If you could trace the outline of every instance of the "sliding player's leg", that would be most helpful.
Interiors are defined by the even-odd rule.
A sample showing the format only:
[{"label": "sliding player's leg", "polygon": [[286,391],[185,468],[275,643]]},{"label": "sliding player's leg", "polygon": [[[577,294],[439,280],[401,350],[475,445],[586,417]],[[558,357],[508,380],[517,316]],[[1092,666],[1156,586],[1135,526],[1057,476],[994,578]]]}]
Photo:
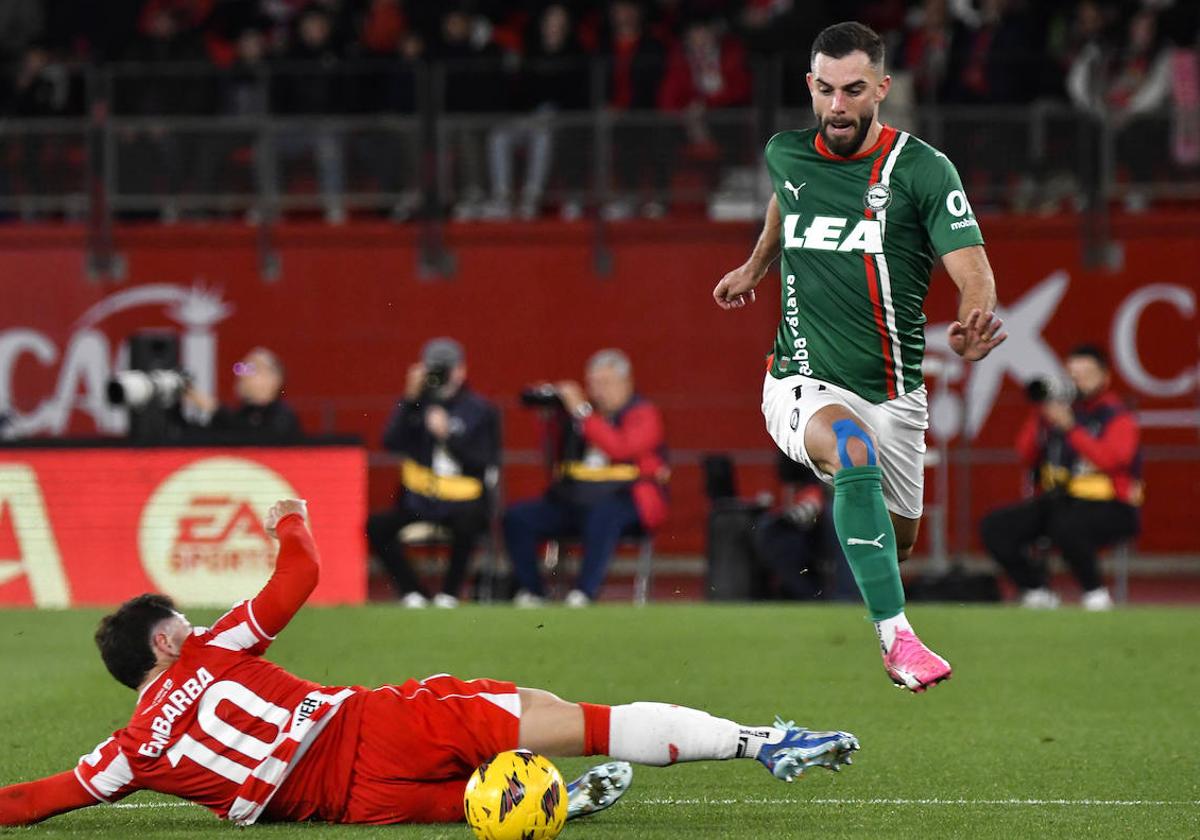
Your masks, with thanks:
[{"label": "sliding player's leg", "polygon": [[355,824],[440,823],[459,822],[463,820],[464,810],[463,801],[468,778],[426,782],[401,779],[373,779],[368,783],[364,783],[355,775],[341,822]]},{"label": "sliding player's leg", "polygon": [[[499,753],[525,746],[550,755],[579,755],[582,747],[582,717],[578,708],[563,704],[551,708],[539,701],[544,692],[527,693],[511,683],[497,680],[461,680],[447,674],[393,686],[384,686],[367,695],[361,714],[360,733],[354,754],[353,773],[341,821],[353,823],[442,822],[462,820],[464,788],[475,769]],[[568,820],[593,813],[614,803],[630,785],[632,774],[629,764],[614,762],[594,767],[568,785]],[[526,702],[533,708],[533,717],[543,720],[543,735],[534,737],[532,747],[521,739]]]},{"label": "sliding player's leg", "polygon": [[[351,784],[342,821],[375,823],[461,820],[461,792],[474,769],[500,752],[522,747],[549,756],[607,755],[618,760],[594,767],[569,785],[568,818],[583,816],[608,807],[624,793],[633,778],[628,762],[660,766],[687,761],[742,758],[758,760],[779,778],[790,782],[814,765],[838,770],[858,747],[857,739],[845,732],[814,732],[776,720],[776,726],[744,726],[697,710],[657,703],[636,703],[614,706],[569,703],[546,691],[521,688],[500,680],[461,680],[446,674],[394,686],[385,686],[369,694],[363,706]],[[429,788],[425,784],[444,781],[447,787]]]},{"label": "sliding player's leg", "polygon": [[835,769],[850,762],[850,754],[859,747],[856,739],[846,732],[814,732],[777,720],[775,726],[747,726],[694,709],[661,703],[640,702],[613,706],[567,702],[548,692],[522,688],[520,692],[522,708],[519,739],[520,746],[552,756],[607,755],[619,760],[654,766],[664,766],[680,762],[742,758],[758,760],[779,778],[791,782],[809,767],[820,766]]}]

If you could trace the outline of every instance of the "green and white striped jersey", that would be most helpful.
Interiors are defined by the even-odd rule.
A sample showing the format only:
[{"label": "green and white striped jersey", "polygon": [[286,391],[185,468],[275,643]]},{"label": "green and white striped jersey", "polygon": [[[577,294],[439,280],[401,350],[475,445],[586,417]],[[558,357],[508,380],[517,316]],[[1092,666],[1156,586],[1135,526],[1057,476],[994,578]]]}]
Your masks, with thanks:
[{"label": "green and white striped jersey", "polygon": [[884,126],[877,144],[852,158],[835,157],[826,147],[817,129],[781,132],[768,141],[765,154],[782,221],[781,257],[782,313],[770,371],[777,379],[800,373],[845,387],[876,404],[892,399],[921,387],[925,316],[923,310],[934,258],[964,247],[983,244],[983,237],[954,165],[941,153],[912,135]]}]

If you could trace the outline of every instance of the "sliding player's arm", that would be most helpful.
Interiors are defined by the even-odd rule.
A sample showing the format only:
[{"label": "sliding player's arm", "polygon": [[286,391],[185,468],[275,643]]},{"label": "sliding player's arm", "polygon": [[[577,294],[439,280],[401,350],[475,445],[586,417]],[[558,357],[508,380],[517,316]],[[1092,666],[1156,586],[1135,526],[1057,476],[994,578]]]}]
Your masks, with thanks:
[{"label": "sliding player's arm", "polygon": [[73,771],[67,771],[42,779],[0,788],[0,826],[14,826],[32,824],[62,813],[97,804],[98,800],[83,787]]},{"label": "sliding player's arm", "polygon": [[97,746],[92,752],[81,757],[74,770],[33,781],[0,788],[0,826],[25,825],[38,822],[62,813],[101,803],[114,803],[143,788],[119,742],[122,732],[116,732]]},{"label": "sliding player's arm", "polygon": [[739,308],[755,301],[754,291],[780,253],[781,218],[776,197],[773,193],[767,207],[763,229],[749,258],[745,263],[724,276],[714,288],[713,297],[719,307],[726,310]]},{"label": "sliding player's arm", "polygon": [[240,602],[207,628],[196,628],[193,636],[200,644],[261,656],[304,603],[317,585],[319,577],[319,558],[315,544],[305,522],[306,506],[304,500],[281,500],[271,507],[264,521],[266,532],[280,541],[274,572],[260,592],[252,599]]},{"label": "sliding player's arm", "polygon": [[249,605],[253,618],[259,629],[269,637],[274,637],[285,627],[311,594],[319,581],[320,563],[316,545],[305,521],[307,514],[305,502],[301,500],[281,500],[269,510],[265,523],[267,530],[279,539],[279,548],[275,569],[267,583]]}]

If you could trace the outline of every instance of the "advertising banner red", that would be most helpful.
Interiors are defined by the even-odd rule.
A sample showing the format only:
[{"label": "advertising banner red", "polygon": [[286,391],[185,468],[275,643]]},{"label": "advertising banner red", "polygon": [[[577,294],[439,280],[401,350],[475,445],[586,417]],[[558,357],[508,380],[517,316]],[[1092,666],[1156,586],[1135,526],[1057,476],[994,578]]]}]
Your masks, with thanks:
[{"label": "advertising banner red", "polygon": [[163,592],[184,606],[227,606],[258,591],[273,570],[277,544],[263,529],[262,520],[272,502],[285,498],[307,498],[312,529],[322,556],[321,580],[309,602],[320,604],[362,603],[366,589],[366,567],[361,529],[365,514],[365,454],[360,447],[240,448],[140,449],[116,448],[0,449],[0,605],[72,606],[114,604],[146,591]]},{"label": "advertising banner red", "polygon": [[[699,463],[706,452],[729,452],[739,464],[740,491],[747,497],[774,487],[774,449],[759,414],[763,365],[779,318],[778,277],[765,280],[755,305],[732,313],[718,310],[710,293],[721,274],[743,261],[757,231],[749,225],[666,221],[612,225],[606,242],[613,270],[596,274],[594,229],[587,223],[469,224],[447,226],[445,242],[456,268],[448,278],[420,273],[419,227],[364,222],[340,228],[301,224],[276,228],[270,243],[282,266],[278,277],[264,278],[254,229],[232,224],[117,227],[115,244],[127,271],[122,278],[98,281],[85,275],[84,240],[79,230],[16,226],[0,231],[0,408],[15,436],[121,435],[125,414],[104,399],[106,379],[128,360],[127,336],[148,327],[173,329],[181,338],[181,362],[200,388],[233,399],[233,364],[255,345],[271,347],[287,364],[286,400],[298,410],[306,431],[358,435],[374,447],[425,340],[451,335],[466,347],[470,384],[501,407],[504,437],[504,498],[514,501],[543,491],[545,479],[535,418],[515,399],[523,386],[541,380],[581,379],[587,357],[604,346],[624,349],[632,359],[637,388],[662,408],[672,457],[671,516],[655,543],[660,553],[702,553],[708,508]],[[1019,498],[1024,478],[1011,447],[1028,407],[1022,385],[1033,376],[1063,377],[1062,357],[1077,342],[1098,343],[1112,354],[1115,388],[1138,412],[1147,449],[1145,518],[1138,552],[1197,552],[1200,539],[1193,514],[1200,504],[1196,474],[1200,410],[1200,214],[1161,212],[1120,220],[1113,226],[1115,260],[1099,267],[1086,262],[1078,218],[981,218],[1010,340],[987,361],[969,366],[947,351],[944,329],[955,313],[958,292],[944,270],[935,271],[927,303],[928,358],[941,363],[930,375],[931,445],[947,442],[953,466],[950,515],[954,550],[978,550],[977,524],[986,510]],[[375,457],[367,493],[373,508],[389,504],[396,485],[395,466]]]}]

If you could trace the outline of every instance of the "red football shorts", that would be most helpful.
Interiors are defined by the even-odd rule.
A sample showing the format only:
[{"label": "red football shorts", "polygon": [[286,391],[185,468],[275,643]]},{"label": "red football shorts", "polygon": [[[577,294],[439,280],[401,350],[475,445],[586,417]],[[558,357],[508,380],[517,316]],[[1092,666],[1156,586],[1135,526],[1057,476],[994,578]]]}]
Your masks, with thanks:
[{"label": "red football shorts", "polygon": [[466,783],[476,767],[498,753],[518,747],[520,702],[514,683],[484,679],[464,681],[445,674],[396,686],[385,686],[370,693],[365,700],[358,744],[343,821],[352,823],[451,822],[463,820],[463,795]]}]

